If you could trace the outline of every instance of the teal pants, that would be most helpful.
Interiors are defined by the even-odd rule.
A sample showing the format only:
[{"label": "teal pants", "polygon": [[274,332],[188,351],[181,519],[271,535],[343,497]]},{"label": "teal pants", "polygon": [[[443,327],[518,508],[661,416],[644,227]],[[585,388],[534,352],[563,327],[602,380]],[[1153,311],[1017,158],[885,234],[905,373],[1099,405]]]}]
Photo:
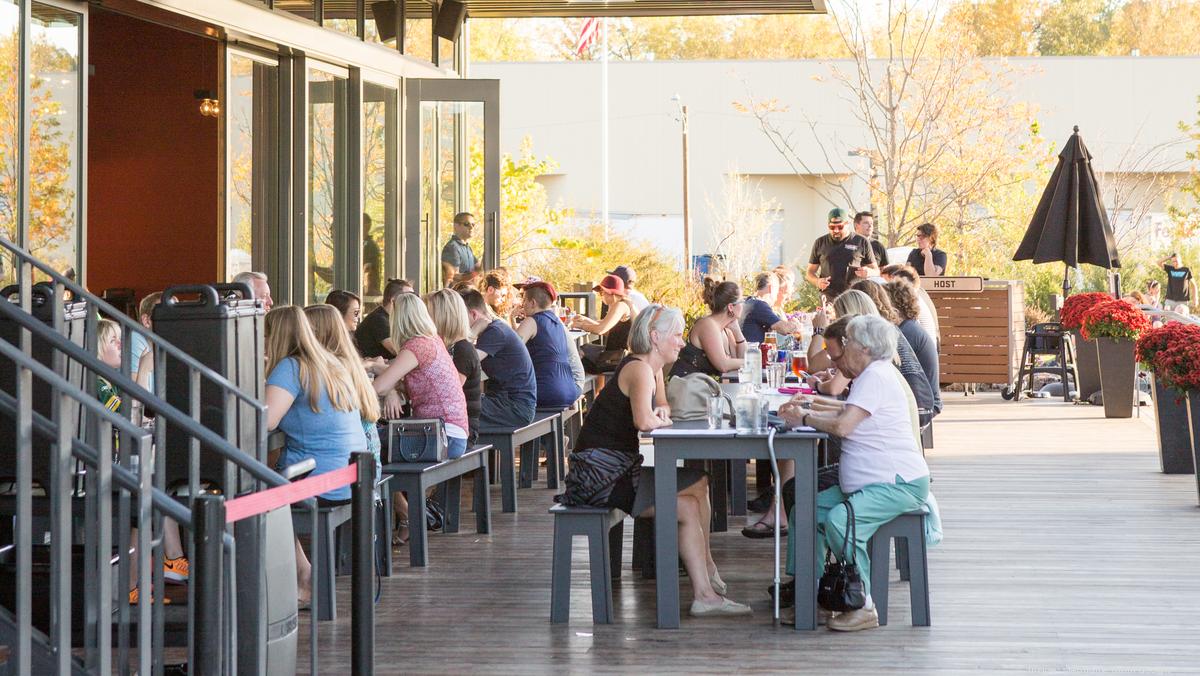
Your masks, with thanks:
[{"label": "teal pants", "polygon": [[[818,493],[816,506],[818,551],[817,571],[822,571],[826,554],[830,549],[839,560],[847,529],[847,510],[843,502],[848,498],[854,509],[856,538],[846,546],[856,550],[857,564],[867,593],[870,593],[870,563],[866,545],[878,528],[900,515],[921,508],[929,494],[929,477],[923,477],[907,483],[897,475],[895,484],[871,484],[847,497],[837,485]],[[789,523],[787,554],[787,573],[794,576],[795,565],[792,539],[796,524]]]}]

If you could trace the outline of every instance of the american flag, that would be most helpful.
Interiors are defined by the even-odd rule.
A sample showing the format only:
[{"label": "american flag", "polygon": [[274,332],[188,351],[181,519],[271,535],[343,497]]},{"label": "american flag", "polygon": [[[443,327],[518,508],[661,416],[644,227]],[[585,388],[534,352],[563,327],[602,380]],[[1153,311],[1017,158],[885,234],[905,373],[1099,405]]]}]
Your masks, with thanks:
[{"label": "american flag", "polygon": [[596,17],[585,19],[576,43],[576,53],[581,56],[596,37],[600,26],[600,22]]}]

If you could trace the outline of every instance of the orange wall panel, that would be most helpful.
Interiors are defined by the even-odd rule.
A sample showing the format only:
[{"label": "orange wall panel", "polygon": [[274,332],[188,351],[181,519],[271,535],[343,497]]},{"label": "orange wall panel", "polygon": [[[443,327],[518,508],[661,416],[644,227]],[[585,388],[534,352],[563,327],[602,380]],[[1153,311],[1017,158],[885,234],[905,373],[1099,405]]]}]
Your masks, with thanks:
[{"label": "orange wall panel", "polygon": [[132,287],[138,296],[175,284],[217,281],[222,242],[220,236],[221,188],[219,119],[200,115],[195,89],[217,91],[218,43],[191,34],[94,8],[90,15],[90,61],[94,71],[89,81],[87,245],[87,286],[95,293],[111,287]]}]

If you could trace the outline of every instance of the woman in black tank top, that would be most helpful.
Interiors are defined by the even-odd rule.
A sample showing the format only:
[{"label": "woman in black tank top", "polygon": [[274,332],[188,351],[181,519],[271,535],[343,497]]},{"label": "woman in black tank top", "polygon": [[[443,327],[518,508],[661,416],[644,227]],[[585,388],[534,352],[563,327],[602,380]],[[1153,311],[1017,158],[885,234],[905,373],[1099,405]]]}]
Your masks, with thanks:
[{"label": "woman in black tank top", "polygon": [[686,344],[672,368],[670,377],[682,376],[699,371],[719,380],[721,375],[741,368],[747,343],[741,331],[740,324],[743,307],[743,301],[740,289],[735,282],[719,282],[707,276],[704,281],[704,301],[710,310],[710,314],[697,320],[692,328]]},{"label": "woman in black tank top", "polygon": [[[623,359],[598,396],[584,423],[573,452],[601,448],[635,456],[633,470],[616,480],[607,505],[635,516],[653,516],[653,468],[640,468],[639,434],[672,424],[662,376],[663,367],[676,359],[684,343],[682,339],[683,319],[680,311],[652,304],[637,317],[630,330],[630,355]],[[694,599],[690,612],[693,616],[750,614],[750,608],[725,598],[726,587],[711,556],[709,532],[711,517],[707,478],[696,470],[676,469],[680,489],[677,497],[679,550],[693,587]]]}]

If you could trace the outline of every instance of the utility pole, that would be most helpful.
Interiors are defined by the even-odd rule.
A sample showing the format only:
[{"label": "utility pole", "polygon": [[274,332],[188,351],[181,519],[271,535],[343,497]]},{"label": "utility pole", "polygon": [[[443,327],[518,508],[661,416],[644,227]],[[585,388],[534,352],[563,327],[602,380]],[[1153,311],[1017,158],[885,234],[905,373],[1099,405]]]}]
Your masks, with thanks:
[{"label": "utility pole", "polygon": [[685,271],[691,271],[691,232],[689,206],[689,145],[688,112],[686,105],[681,105],[682,141],[682,160],[683,206],[683,242],[684,264]]}]

